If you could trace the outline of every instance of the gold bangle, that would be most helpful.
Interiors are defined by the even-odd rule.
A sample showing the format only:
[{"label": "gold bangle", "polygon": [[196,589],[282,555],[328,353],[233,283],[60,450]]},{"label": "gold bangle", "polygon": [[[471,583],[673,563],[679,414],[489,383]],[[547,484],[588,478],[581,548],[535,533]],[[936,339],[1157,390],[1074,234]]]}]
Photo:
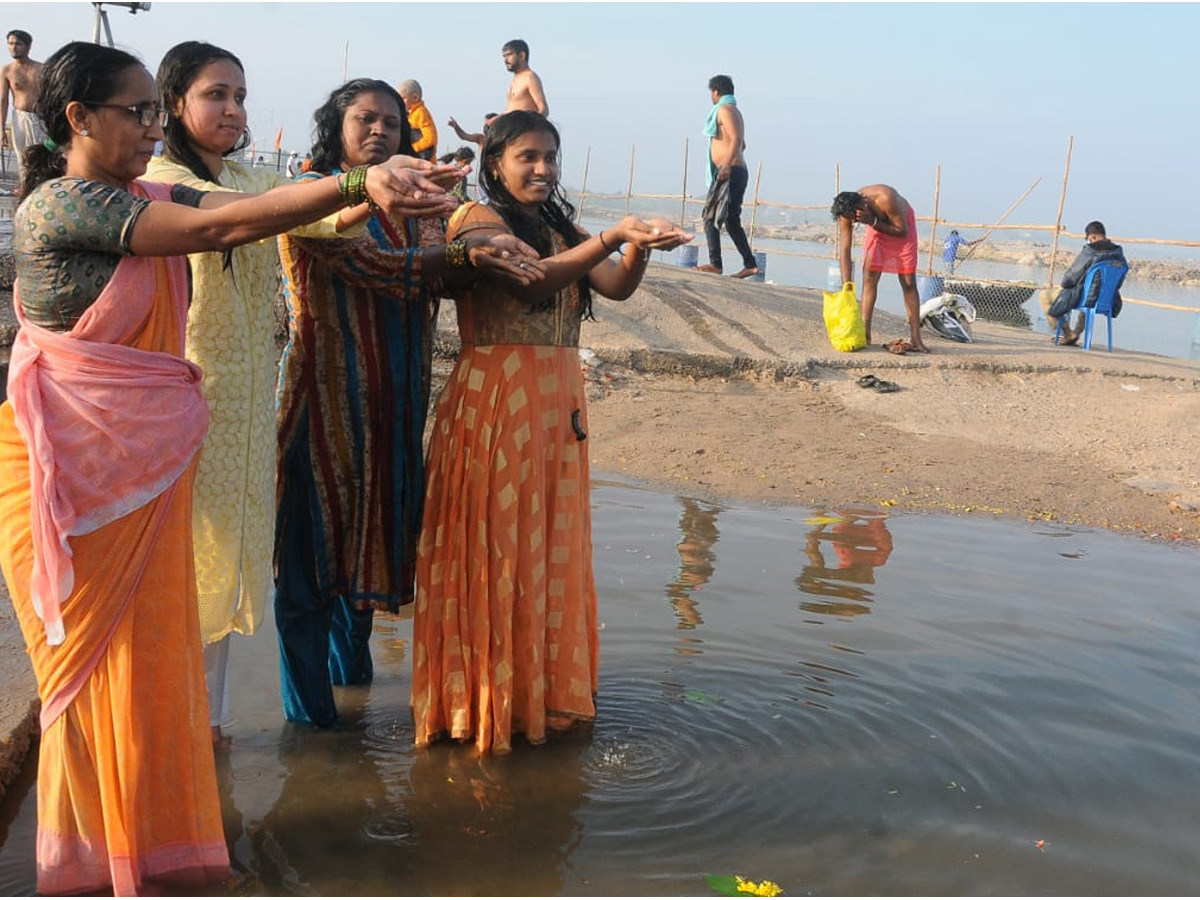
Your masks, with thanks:
[{"label": "gold bangle", "polygon": [[467,241],[463,237],[450,242],[445,245],[445,254],[444,258],[447,266],[456,269],[466,269],[474,267],[469,255]]}]

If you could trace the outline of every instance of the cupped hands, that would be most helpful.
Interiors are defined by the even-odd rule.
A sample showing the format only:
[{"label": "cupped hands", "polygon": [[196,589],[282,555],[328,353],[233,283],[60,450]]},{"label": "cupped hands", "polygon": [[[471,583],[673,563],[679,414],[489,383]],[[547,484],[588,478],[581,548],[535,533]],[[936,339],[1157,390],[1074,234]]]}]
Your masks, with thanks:
[{"label": "cupped hands", "polygon": [[683,231],[680,227],[665,219],[656,217],[643,220],[635,216],[628,216],[616,226],[623,243],[631,243],[643,250],[671,250],[688,243],[694,239],[694,234]]},{"label": "cupped hands", "polygon": [[467,237],[467,252],[471,263],[481,276],[494,280],[522,286],[527,286],[542,280],[546,277],[546,267],[535,249],[511,234],[493,234]]},{"label": "cupped hands", "polygon": [[401,156],[393,156],[384,163],[369,167],[367,174],[366,191],[372,201],[392,215],[399,217],[424,218],[449,215],[458,205],[458,199],[447,192],[437,179],[446,179],[452,166],[435,166],[427,161]]}]

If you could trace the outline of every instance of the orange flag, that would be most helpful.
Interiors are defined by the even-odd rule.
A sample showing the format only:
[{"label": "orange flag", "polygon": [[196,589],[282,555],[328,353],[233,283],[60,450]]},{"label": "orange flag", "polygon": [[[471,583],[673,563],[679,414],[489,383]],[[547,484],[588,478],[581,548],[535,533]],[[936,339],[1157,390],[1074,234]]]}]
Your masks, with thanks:
[{"label": "orange flag", "polygon": [[274,148],[277,153],[280,152],[281,148],[283,131],[283,127],[280,125],[275,139]]}]

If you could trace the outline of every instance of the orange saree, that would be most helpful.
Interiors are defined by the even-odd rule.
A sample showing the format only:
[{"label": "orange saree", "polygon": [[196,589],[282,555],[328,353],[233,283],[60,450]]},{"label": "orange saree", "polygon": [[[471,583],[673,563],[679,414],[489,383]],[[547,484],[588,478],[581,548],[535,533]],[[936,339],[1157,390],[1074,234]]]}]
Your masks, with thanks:
[{"label": "orange saree", "polygon": [[191,540],[191,485],[207,415],[199,389],[199,371],[182,359],[187,293],[184,260],[125,258],[99,297],[70,333],[44,333],[25,322],[14,349],[8,401],[0,406],[0,561],[20,622],[42,698],[42,731],[38,777],[38,892],[58,895],[112,889],[116,895],[136,894],[170,885],[200,885],[229,875],[209,730]]}]

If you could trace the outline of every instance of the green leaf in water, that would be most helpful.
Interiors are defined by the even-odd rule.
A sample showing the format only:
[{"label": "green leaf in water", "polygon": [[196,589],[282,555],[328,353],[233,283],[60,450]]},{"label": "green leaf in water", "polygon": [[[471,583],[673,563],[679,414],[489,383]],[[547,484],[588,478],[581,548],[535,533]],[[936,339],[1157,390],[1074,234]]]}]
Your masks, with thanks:
[{"label": "green leaf in water", "polygon": [[736,876],[732,875],[719,875],[705,874],[703,877],[710,888],[718,894],[726,896],[740,896],[741,894],[738,889]]}]

